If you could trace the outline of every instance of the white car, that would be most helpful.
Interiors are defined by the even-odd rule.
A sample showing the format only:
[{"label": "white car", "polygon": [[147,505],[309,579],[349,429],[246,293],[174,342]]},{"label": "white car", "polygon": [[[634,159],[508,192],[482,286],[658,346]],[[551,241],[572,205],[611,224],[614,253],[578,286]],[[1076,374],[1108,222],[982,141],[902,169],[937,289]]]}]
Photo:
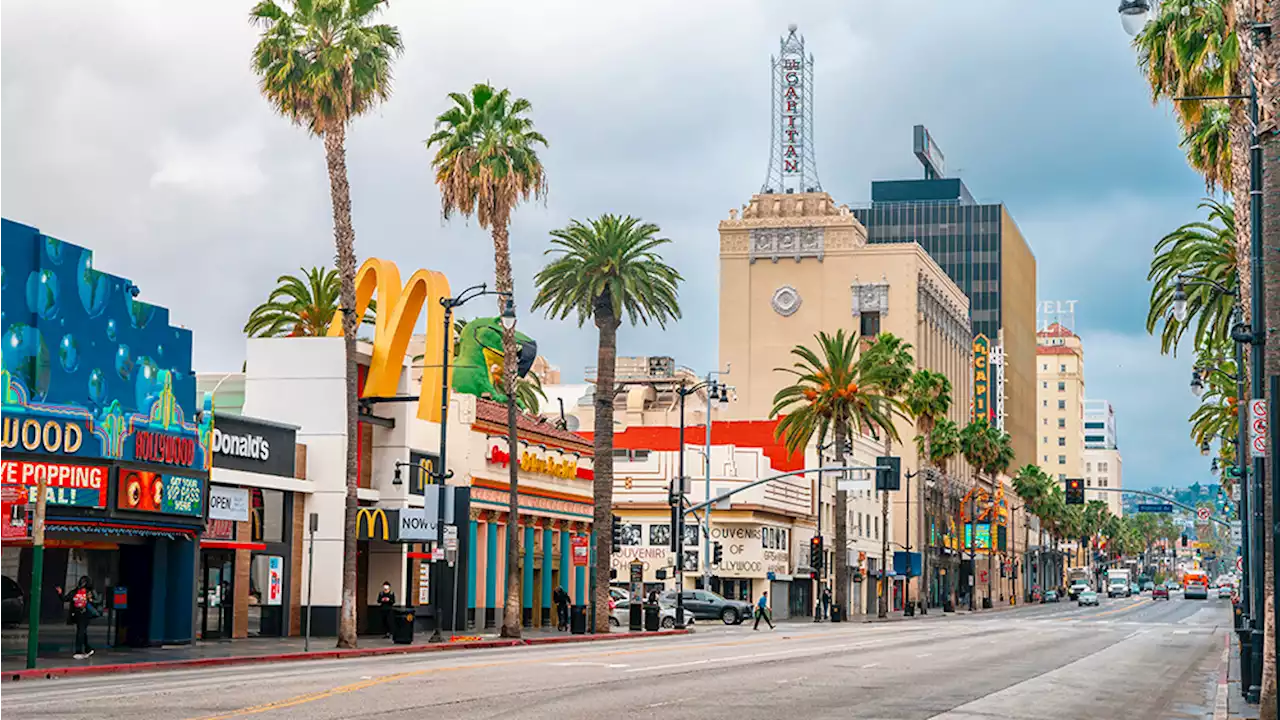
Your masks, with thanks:
[{"label": "white car", "polygon": [[[619,603],[611,613],[609,621],[611,627],[628,627],[630,623],[630,605]],[[665,629],[673,629],[677,627],[676,620],[676,606],[664,603],[660,603],[660,628]],[[686,608],[685,613],[685,627],[693,626],[694,622],[693,614]]]}]

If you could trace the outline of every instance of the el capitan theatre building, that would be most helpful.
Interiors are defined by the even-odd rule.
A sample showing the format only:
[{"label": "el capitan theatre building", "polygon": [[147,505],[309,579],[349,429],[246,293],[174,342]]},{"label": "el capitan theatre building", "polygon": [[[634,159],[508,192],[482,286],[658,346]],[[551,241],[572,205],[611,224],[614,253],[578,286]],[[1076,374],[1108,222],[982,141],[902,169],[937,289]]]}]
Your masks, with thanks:
[{"label": "el capitan theatre building", "polygon": [[[79,577],[89,575],[103,605],[104,617],[92,624],[90,642],[97,647],[190,643],[193,638],[198,549],[208,498],[208,417],[196,405],[191,332],[171,325],[168,310],[138,300],[138,288],[129,280],[94,269],[93,252],[45,235],[31,227],[3,219],[2,345],[3,456],[0,460],[0,498],[3,502],[4,625],[26,630],[31,571],[31,526],[35,489],[41,475],[48,478],[45,567],[40,633],[40,654],[70,651],[73,629],[65,624],[66,609],[52,588],[74,586]],[[4,653],[19,652],[26,643],[25,633],[5,632]]]}]

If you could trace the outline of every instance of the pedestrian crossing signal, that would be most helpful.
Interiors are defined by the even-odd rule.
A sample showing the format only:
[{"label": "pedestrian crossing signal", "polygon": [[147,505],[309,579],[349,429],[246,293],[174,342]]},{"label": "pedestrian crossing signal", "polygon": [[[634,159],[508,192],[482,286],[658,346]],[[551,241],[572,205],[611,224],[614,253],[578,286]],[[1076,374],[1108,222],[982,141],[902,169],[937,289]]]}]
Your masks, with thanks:
[{"label": "pedestrian crossing signal", "polygon": [[1085,505],[1083,482],[1081,478],[1069,478],[1066,482],[1066,487],[1065,500],[1067,505]]}]

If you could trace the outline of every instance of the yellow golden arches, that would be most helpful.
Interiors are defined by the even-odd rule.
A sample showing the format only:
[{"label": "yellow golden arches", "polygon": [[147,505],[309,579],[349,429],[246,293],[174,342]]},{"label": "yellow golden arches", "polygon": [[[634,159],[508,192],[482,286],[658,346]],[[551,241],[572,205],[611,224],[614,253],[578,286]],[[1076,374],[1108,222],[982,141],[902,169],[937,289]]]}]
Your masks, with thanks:
[{"label": "yellow golden arches", "polygon": [[[425,304],[426,310],[426,338],[423,362],[424,366],[417,415],[421,419],[438,422],[441,399],[441,373],[440,360],[452,333],[443,333],[444,309],[439,300],[450,296],[450,285],[442,273],[421,269],[413,273],[406,284],[401,285],[399,271],[395,263],[371,257],[363,263],[356,276],[356,316],[362,318],[376,292],[378,302],[372,356],[361,397],[388,397],[396,394],[405,354]],[[339,311],[330,323],[328,335],[335,338],[342,336],[341,315]]]}]

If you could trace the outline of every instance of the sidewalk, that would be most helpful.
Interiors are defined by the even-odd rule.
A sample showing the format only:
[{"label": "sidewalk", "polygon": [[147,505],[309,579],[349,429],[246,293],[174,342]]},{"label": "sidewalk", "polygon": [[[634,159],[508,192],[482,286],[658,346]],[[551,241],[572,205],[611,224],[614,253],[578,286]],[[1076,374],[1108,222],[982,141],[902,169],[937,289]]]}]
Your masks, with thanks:
[{"label": "sidewalk", "polygon": [[1227,638],[1227,647],[1223,653],[1226,667],[1222,668],[1214,713],[1214,720],[1253,720],[1259,718],[1259,706],[1255,704],[1247,704],[1243,695],[1240,680],[1239,644],[1235,632],[1230,632]]},{"label": "sidewalk", "polygon": [[510,647],[642,638],[689,634],[687,630],[664,630],[656,632],[620,632],[575,635],[565,632],[526,628],[520,639],[505,639],[492,634],[443,635],[443,641],[435,644],[425,643],[429,633],[417,633],[414,644],[397,645],[379,636],[363,636],[359,638],[359,647],[354,649],[336,649],[334,637],[311,638],[311,652],[304,651],[304,638],[257,638],[222,641],[198,641],[193,644],[144,648],[99,648],[90,659],[77,660],[68,655],[40,656],[36,670],[25,669],[25,656],[7,654],[0,663],[4,681],[77,675],[88,675],[272,662],[346,658],[470,649]]}]

